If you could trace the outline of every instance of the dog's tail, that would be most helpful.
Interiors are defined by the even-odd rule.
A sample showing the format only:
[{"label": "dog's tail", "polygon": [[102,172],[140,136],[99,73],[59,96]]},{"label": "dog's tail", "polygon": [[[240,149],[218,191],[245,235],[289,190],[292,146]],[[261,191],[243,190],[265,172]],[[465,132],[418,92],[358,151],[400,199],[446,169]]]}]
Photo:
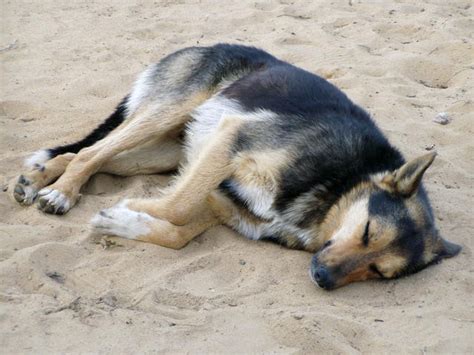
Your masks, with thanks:
[{"label": "dog's tail", "polygon": [[25,165],[31,168],[38,164],[42,164],[51,159],[59,155],[67,153],[77,153],[82,149],[90,146],[107,136],[112,131],[120,125],[124,121],[127,116],[127,104],[129,96],[126,96],[119,104],[111,115],[84,138],[74,143],[47,149],[40,150],[34,153],[25,161]]}]

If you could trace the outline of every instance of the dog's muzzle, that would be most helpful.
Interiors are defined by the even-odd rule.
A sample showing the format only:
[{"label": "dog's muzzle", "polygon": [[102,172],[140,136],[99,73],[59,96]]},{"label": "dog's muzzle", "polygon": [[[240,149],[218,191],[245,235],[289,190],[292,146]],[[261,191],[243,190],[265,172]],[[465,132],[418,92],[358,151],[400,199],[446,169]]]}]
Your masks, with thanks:
[{"label": "dog's muzzle", "polygon": [[312,260],[310,272],[310,275],[313,281],[320,287],[326,290],[330,290],[330,289],[334,288],[335,284],[332,277],[330,272],[326,266],[319,264],[317,257],[317,255],[315,255]]}]

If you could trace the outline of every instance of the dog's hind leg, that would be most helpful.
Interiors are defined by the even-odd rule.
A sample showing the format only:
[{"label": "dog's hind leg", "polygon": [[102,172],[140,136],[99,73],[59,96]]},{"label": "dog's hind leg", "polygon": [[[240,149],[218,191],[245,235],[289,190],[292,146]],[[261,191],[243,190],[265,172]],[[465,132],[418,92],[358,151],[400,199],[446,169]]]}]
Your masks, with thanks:
[{"label": "dog's hind leg", "polygon": [[167,137],[137,147],[134,149],[123,152],[116,155],[102,165],[98,172],[122,176],[127,176],[151,174],[159,174],[166,173],[177,170],[178,167],[183,157],[183,150],[182,143],[177,138]]},{"label": "dog's hind leg", "polygon": [[219,198],[215,191],[221,182],[232,175],[236,168],[232,161],[232,147],[243,120],[238,117],[224,117],[222,121],[216,135],[203,149],[198,158],[187,167],[168,194],[159,199],[138,199],[126,200],[111,208],[100,212],[91,222],[97,231],[104,233],[111,233],[122,237],[149,242],[172,248],[181,248],[193,238],[211,226],[223,223],[228,216],[229,206]]},{"label": "dog's hind leg", "polygon": [[121,124],[127,117],[127,105],[128,97],[127,95],[108,118],[84,138],[74,143],[47,149],[43,149],[36,152],[26,159],[24,164],[28,171],[20,175],[16,183],[13,194],[16,201],[25,205],[29,205],[33,203],[37,196],[39,190],[59,177],[65,170],[70,161],[74,158],[75,154],[84,148],[92,145],[106,136]]},{"label": "dog's hind leg", "polygon": [[189,98],[166,105],[162,105],[161,109],[157,110],[153,107],[149,110],[138,114],[113,132],[92,146],[81,150],[68,165],[63,175],[53,184],[39,191],[38,207],[45,212],[56,214],[64,214],[78,201],[80,188],[90,177],[101,169],[105,163],[121,153],[151,142],[167,138],[180,130],[189,119],[189,112],[208,97],[208,92],[205,93],[197,93]]},{"label": "dog's hind leg", "polygon": [[[122,176],[130,176],[142,174],[153,174],[170,172],[177,169],[182,157],[182,145],[177,139],[169,138],[151,142],[125,152],[120,153],[104,163],[101,167],[98,172],[107,173]],[[29,171],[21,175],[18,179],[14,188],[14,198],[20,203],[24,205],[31,205],[37,197],[38,191],[50,184],[63,174],[69,164],[76,155],[73,153],[66,153],[55,157],[47,161],[43,164],[37,164]]]},{"label": "dog's hind leg", "polygon": [[[79,196],[79,189],[88,179],[91,175],[99,171],[109,160],[123,152],[153,141],[176,135],[183,130],[191,111],[211,96],[216,90],[216,74],[223,74],[214,68],[213,70],[205,70],[209,61],[209,48],[190,47],[176,52],[164,58],[158,63],[151,66],[140,75],[133,89],[122,105],[119,106],[123,122],[117,126],[118,120],[112,120],[110,128],[106,121],[100,127],[104,128],[105,135],[101,134],[102,130],[85,138],[80,145],[82,149],[76,145],[60,147],[69,152],[73,149],[79,149],[77,154],[69,164],[64,173],[54,184],[39,192],[39,208],[46,212],[58,214],[64,213],[75,204]],[[51,150],[45,150],[35,155],[29,163],[34,164],[51,158]]]},{"label": "dog's hind leg", "polygon": [[129,96],[126,96],[118,105],[113,113],[84,138],[76,142],[56,147],[37,151],[27,158],[24,163],[27,168],[34,169],[45,164],[49,160],[61,155],[68,153],[77,153],[84,148],[92,145],[106,136],[121,124],[127,119],[127,105],[129,100]]}]

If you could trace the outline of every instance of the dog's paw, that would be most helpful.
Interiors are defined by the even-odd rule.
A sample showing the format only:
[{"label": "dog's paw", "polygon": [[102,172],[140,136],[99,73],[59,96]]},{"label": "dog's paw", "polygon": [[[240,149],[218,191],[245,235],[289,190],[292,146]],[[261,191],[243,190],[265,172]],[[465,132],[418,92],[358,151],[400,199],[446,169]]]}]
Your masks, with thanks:
[{"label": "dog's paw", "polygon": [[77,197],[76,199],[70,197],[65,193],[53,188],[44,188],[38,192],[39,197],[38,200],[38,208],[46,213],[53,214],[62,215],[69,211],[74,205],[77,201]]},{"label": "dog's paw", "polygon": [[36,169],[40,166],[44,166],[45,163],[50,159],[51,159],[51,154],[49,150],[45,149],[43,149],[35,152],[25,160],[24,165],[28,168],[32,169]]},{"label": "dog's paw", "polygon": [[38,163],[32,163],[30,167],[31,170],[19,176],[14,188],[13,193],[15,200],[21,204],[26,205],[31,205],[36,199],[38,195],[38,191],[45,186],[45,165]]},{"label": "dog's paw", "polygon": [[155,221],[156,219],[145,213],[133,211],[126,207],[125,203],[123,203],[108,209],[101,210],[98,214],[94,216],[90,222],[95,232],[102,234],[108,234],[130,239],[135,239],[139,236],[143,236],[147,234],[151,231],[149,224]]},{"label": "dog's paw", "polygon": [[38,194],[38,189],[35,183],[28,176],[20,175],[16,183],[14,188],[13,195],[16,201],[21,204],[26,205],[31,205],[35,200]]}]

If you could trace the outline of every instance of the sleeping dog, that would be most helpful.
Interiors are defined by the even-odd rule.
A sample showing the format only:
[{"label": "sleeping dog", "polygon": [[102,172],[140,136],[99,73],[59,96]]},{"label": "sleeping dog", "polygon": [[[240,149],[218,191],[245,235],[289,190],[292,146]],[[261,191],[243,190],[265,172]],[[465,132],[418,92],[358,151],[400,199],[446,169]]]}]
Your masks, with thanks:
[{"label": "sleeping dog", "polygon": [[257,48],[235,45],[220,44],[210,47],[191,47],[176,52],[147,68],[138,78],[131,91],[116,108],[115,112],[85,138],[75,143],[35,152],[26,162],[29,170],[20,176],[14,190],[14,197],[20,203],[27,205],[37,202],[39,209],[47,213],[64,214],[77,203],[82,187],[94,173],[103,172],[125,176],[162,173],[179,170],[175,183],[156,199],[128,199],[100,212],[90,221],[97,232],[178,249],[209,228],[223,224],[254,240],[270,240],[286,246],[315,253],[310,268],[311,278],[322,288],[331,289],[356,281],[375,278],[388,279],[414,273],[444,258],[456,255],[462,248],[441,238],[437,231],[427,194],[421,182],[424,173],[434,160],[436,153],[429,153],[407,162],[398,150],[392,146],[367,113],[348,99],[346,95],[324,79],[276,58]]}]

